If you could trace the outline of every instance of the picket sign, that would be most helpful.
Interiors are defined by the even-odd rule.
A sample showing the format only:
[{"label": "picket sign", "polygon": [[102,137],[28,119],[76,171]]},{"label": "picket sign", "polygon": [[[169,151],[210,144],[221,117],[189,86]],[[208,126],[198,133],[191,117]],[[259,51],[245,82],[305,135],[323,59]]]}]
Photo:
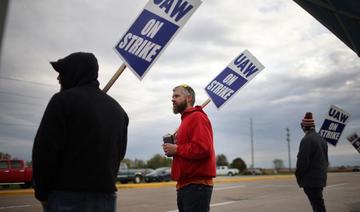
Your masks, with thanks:
[{"label": "picket sign", "polygon": [[341,135],[345,127],[348,122],[351,114],[342,109],[334,105],[331,105],[326,117],[319,131],[319,133],[326,141],[335,146],[340,138]]},{"label": "picket sign", "polygon": [[114,48],[115,51],[124,62],[102,91],[107,92],[120,75],[122,74],[126,67],[129,67],[132,72],[141,80],[145,75],[161,54],[199,6],[202,3],[201,0],[174,0],[170,1],[166,0],[149,0],[134,22],[124,34]]},{"label": "picket sign", "polygon": [[218,109],[227,102],[242,88],[259,73],[265,68],[247,49],[231,61],[228,66],[205,87],[205,90],[210,98]]}]

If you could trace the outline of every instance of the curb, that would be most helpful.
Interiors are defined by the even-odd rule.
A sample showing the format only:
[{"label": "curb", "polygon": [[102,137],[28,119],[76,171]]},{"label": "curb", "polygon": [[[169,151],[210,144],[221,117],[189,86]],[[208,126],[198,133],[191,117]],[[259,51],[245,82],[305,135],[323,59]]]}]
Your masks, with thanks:
[{"label": "curb", "polygon": [[22,189],[6,190],[0,190],[0,197],[6,196],[10,196],[25,195],[32,195],[34,194],[34,190],[31,188],[27,189]]}]

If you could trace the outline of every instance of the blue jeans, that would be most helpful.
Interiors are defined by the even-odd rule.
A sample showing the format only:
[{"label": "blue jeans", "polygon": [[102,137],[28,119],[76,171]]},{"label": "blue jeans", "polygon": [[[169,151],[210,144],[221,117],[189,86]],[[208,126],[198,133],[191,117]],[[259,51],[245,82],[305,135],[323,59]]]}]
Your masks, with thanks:
[{"label": "blue jeans", "polygon": [[319,187],[320,188],[304,187],[303,189],[309,200],[313,210],[313,212],[326,212],[326,210],[325,206],[322,191],[323,193],[323,188]]},{"label": "blue jeans", "polygon": [[53,191],[49,196],[48,202],[44,207],[44,212],[116,212],[116,193],[108,193],[86,192],[73,192],[57,191]]},{"label": "blue jeans", "polygon": [[210,204],[213,188],[212,186],[203,185],[199,184],[191,184],[182,188],[177,191],[177,203],[179,211],[180,212],[206,212],[210,211]]}]

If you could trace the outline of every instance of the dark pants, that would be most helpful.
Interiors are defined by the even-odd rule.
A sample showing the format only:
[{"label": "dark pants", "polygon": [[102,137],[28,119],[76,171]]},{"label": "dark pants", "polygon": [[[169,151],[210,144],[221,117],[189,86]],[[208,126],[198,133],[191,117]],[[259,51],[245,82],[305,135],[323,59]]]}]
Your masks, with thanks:
[{"label": "dark pants", "polygon": [[199,184],[191,184],[182,188],[177,191],[177,203],[179,211],[180,212],[209,212],[210,210],[210,204],[213,187]]},{"label": "dark pants", "polygon": [[116,212],[116,193],[107,193],[85,192],[71,192],[55,191],[50,194],[47,204],[43,206],[45,212],[105,212]]},{"label": "dark pants", "polygon": [[326,212],[326,210],[323,197],[323,188],[319,187],[319,188],[308,187],[304,187],[303,189],[308,198],[310,202],[314,212]]}]

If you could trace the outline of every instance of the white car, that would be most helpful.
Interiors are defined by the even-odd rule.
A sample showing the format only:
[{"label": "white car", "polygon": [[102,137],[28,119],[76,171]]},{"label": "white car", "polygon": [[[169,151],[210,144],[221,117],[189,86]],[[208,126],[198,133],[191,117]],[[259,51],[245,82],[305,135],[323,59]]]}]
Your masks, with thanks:
[{"label": "white car", "polygon": [[231,176],[239,174],[239,170],[235,168],[228,168],[228,166],[218,166],[216,169],[216,175],[224,175]]}]

